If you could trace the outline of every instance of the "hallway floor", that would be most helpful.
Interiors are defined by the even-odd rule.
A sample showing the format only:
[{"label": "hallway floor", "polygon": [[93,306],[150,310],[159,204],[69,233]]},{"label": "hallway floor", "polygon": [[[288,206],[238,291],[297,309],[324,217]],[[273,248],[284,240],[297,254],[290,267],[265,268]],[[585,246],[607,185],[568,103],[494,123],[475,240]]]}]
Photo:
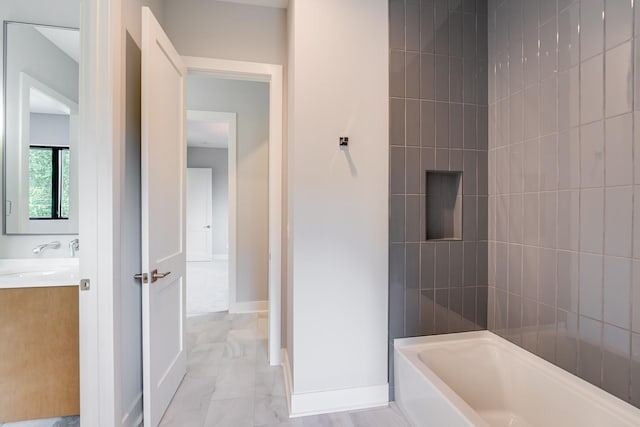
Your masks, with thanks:
[{"label": "hallway floor", "polygon": [[214,260],[209,262],[187,262],[187,315],[192,316],[224,311],[228,310],[229,293],[228,260]]},{"label": "hallway floor", "polygon": [[187,337],[188,363],[187,374],[179,388],[162,421],[160,426],[191,427],[251,427],[256,426],[285,427],[409,427],[407,423],[394,405],[385,408],[303,417],[289,420],[283,376],[281,367],[269,367],[267,359],[267,313],[233,315],[224,312],[192,317],[187,320]]}]

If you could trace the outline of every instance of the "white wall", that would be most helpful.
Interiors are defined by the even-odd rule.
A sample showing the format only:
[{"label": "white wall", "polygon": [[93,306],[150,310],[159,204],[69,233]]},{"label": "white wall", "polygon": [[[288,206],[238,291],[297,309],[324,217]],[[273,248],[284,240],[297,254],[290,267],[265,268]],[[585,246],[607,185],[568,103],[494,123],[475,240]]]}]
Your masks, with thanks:
[{"label": "white wall", "polygon": [[[293,357],[293,395],[333,390],[374,387],[379,400],[387,385],[388,278],[388,0],[340,0],[290,1],[291,36],[289,49],[289,183],[290,223],[292,248],[290,262],[293,284],[293,346],[289,350]],[[343,135],[350,137],[349,149],[338,148],[338,138]],[[363,393],[356,393],[339,404],[351,406]]]},{"label": "white wall", "polygon": [[187,167],[192,168],[212,168],[212,225],[213,251],[214,257],[228,255],[228,211],[229,207],[228,200],[228,150],[224,148],[210,148],[188,147],[187,152]]},{"label": "white wall", "polygon": [[293,350],[294,343],[293,330],[293,302],[294,298],[292,261],[293,255],[293,245],[292,208],[293,204],[288,202],[292,196],[292,186],[290,185],[292,165],[289,159],[293,151],[294,128],[292,118],[289,114],[293,115],[294,101],[292,86],[294,82],[295,70],[288,67],[295,62],[295,22],[294,18],[295,8],[295,2],[290,2],[287,11],[287,63],[285,69],[286,74],[285,91],[285,102],[286,113],[284,114],[286,127],[286,136],[283,148],[283,219],[283,244],[282,269],[283,286],[282,299],[283,315],[282,319],[284,331],[282,332],[283,340],[283,347],[287,352],[290,365],[292,366],[294,357]]},{"label": "white wall", "polygon": [[0,17],[4,20],[52,25],[78,28],[80,20],[80,0],[56,0],[55,2],[48,0],[2,0],[0,3]]},{"label": "white wall", "polygon": [[264,301],[268,299],[268,169],[269,87],[266,83],[235,80],[226,80],[200,75],[189,75],[187,91],[187,108],[191,110],[199,110],[237,113],[237,267],[236,298],[237,302]]},{"label": "white wall", "polygon": [[[79,27],[80,5],[78,0],[61,0],[54,2],[47,0],[1,0],[0,5],[0,21],[14,21],[71,27],[75,28]],[[10,235],[0,234],[0,258],[25,258],[34,257],[32,251],[33,247],[39,244],[55,240],[59,240],[62,244],[60,249],[43,251],[38,257],[67,257],[69,253],[68,242],[78,236],[72,235]],[[4,81],[4,54],[0,59],[0,81]],[[0,46],[4,46],[4,30],[0,34]],[[4,85],[0,85],[0,98],[4,100]],[[0,135],[0,148],[4,146],[4,135]],[[0,173],[0,188],[4,188],[2,181],[4,175]],[[4,107],[0,102],[0,112]],[[0,149],[0,156],[2,156],[4,151]],[[77,99],[77,92],[73,99]],[[3,111],[0,117],[4,117]]]},{"label": "white wall", "polygon": [[173,44],[181,55],[211,57],[238,60],[282,64],[286,63],[286,11],[282,9],[207,0],[164,0],[164,11],[165,21],[163,25]]},{"label": "white wall", "polygon": [[69,132],[69,116],[60,114],[30,113],[30,133],[29,137],[31,145],[58,146],[69,146],[70,137]]}]

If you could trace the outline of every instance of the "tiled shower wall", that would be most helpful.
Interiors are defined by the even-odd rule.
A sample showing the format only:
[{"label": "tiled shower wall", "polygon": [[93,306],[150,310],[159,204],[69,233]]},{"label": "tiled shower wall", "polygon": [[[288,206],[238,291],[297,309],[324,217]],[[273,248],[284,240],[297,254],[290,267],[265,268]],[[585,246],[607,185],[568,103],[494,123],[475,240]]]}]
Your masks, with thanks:
[{"label": "tiled shower wall", "polygon": [[[390,286],[390,384],[393,384],[392,339],[402,337],[480,329],[486,328],[488,247],[487,212],[488,195],[487,124],[487,2],[482,0],[390,0]],[[462,240],[426,241],[425,214],[426,170],[463,171]]]},{"label": "tiled shower wall", "polygon": [[489,216],[490,220],[489,271],[489,328],[536,354],[635,405],[640,407],[640,185],[639,117],[640,98],[634,90],[639,43],[638,4],[628,0],[493,0],[489,1]]}]

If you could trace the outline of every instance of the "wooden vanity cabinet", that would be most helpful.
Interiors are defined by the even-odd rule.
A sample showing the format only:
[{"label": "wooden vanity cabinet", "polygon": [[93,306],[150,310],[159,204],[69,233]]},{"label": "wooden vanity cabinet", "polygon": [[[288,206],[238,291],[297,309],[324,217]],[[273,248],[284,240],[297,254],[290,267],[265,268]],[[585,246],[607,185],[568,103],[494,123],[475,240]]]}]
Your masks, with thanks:
[{"label": "wooden vanity cabinet", "polygon": [[73,415],[79,414],[79,308],[78,286],[0,289],[0,423],[6,422]]}]

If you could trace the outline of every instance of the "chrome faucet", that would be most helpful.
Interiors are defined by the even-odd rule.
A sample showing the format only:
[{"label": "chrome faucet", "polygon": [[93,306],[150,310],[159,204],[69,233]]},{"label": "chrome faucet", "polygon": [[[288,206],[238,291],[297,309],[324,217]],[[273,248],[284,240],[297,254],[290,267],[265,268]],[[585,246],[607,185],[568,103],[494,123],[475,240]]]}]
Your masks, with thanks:
[{"label": "chrome faucet", "polygon": [[69,242],[70,257],[74,257],[76,253],[79,249],[79,239],[77,238],[74,239]]},{"label": "chrome faucet", "polygon": [[54,241],[47,243],[38,245],[32,249],[34,254],[39,254],[43,252],[44,250],[49,249],[59,249],[61,245],[60,241]]}]

